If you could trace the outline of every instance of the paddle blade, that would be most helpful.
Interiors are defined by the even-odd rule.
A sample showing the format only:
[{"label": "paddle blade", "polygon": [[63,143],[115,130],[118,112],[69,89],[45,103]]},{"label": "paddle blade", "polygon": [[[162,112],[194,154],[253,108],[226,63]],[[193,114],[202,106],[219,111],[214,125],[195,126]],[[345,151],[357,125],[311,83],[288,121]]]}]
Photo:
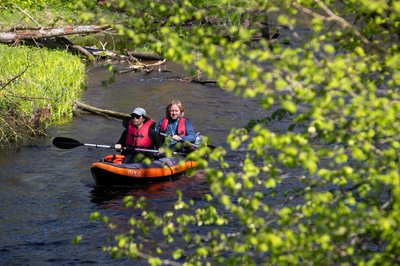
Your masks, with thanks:
[{"label": "paddle blade", "polygon": [[79,141],[73,139],[62,137],[57,137],[53,139],[53,145],[61,149],[71,149],[80,146],[84,145],[84,144],[79,142]]}]

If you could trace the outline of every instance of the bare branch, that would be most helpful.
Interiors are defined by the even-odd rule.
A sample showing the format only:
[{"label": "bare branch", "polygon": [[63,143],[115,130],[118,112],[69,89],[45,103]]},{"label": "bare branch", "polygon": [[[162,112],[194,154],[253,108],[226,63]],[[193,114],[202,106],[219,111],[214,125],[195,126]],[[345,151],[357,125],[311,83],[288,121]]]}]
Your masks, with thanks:
[{"label": "bare branch", "polygon": [[25,73],[29,67],[29,66],[28,64],[24,70],[23,70],[18,74],[9,80],[3,85],[0,80],[0,84],[1,86],[0,90],[1,90],[5,89],[8,85],[17,79]]},{"label": "bare branch", "polygon": [[322,20],[330,22],[334,22],[338,25],[343,28],[350,29],[355,35],[361,39],[364,44],[370,44],[369,40],[364,37],[354,26],[341,17],[340,17],[336,15],[323,3],[319,0],[314,0],[327,14],[329,16],[324,16],[317,13],[297,3],[293,3],[294,6],[298,9],[311,16],[316,17]]},{"label": "bare branch", "polygon": [[24,16],[26,16],[39,27],[42,28],[42,26],[31,16],[24,10],[22,9],[17,5],[13,3],[14,6],[23,13],[26,15]]}]

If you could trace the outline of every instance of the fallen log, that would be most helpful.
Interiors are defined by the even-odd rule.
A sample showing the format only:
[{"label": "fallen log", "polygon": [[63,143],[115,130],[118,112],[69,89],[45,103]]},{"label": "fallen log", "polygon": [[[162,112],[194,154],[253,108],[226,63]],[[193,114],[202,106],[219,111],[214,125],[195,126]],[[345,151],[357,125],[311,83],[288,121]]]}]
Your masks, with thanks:
[{"label": "fallen log", "polygon": [[204,85],[205,84],[215,84],[218,82],[215,80],[204,80],[196,79],[192,79],[191,82],[202,84]]},{"label": "fallen log", "polygon": [[138,59],[149,60],[161,61],[165,59],[164,58],[156,54],[145,52],[139,52],[127,51],[127,54],[130,56]]},{"label": "fallen log", "polygon": [[27,29],[21,30],[16,28],[11,31],[7,32],[0,32],[0,43],[12,43],[17,42],[23,40],[31,40],[35,39],[56,37],[68,35],[98,33],[106,30],[111,28],[110,26],[86,25],[80,26],[68,26],[57,28],[43,28]]},{"label": "fallen log", "polygon": [[153,71],[154,67],[159,66],[165,64],[166,60],[167,59],[164,59],[161,61],[155,63],[149,64],[145,64],[140,62],[140,61],[133,57],[130,58],[136,62],[132,63],[128,60],[129,68],[127,69],[121,70],[117,72],[120,74],[127,73],[133,71],[141,70],[146,72],[148,74]]},{"label": "fallen log", "polygon": [[86,111],[99,115],[105,116],[107,117],[111,117],[123,120],[131,117],[129,116],[131,115],[127,114],[118,112],[104,109],[102,109],[95,107],[89,105],[78,101],[74,101],[74,108],[79,108]]}]

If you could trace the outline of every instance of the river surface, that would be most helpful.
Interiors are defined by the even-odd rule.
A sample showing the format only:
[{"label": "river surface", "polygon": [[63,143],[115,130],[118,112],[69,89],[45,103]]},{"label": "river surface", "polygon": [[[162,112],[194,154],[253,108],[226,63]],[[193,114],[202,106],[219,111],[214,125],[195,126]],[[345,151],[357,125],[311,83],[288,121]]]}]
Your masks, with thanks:
[{"label": "river surface", "polygon": [[[48,136],[37,140],[37,143],[14,150],[5,151],[0,154],[0,233],[0,265],[127,265],[127,260],[113,260],[102,249],[111,233],[103,224],[89,220],[89,216],[93,211],[98,211],[116,220],[126,221],[131,213],[122,207],[121,199],[126,195],[146,197],[148,204],[155,212],[162,213],[174,200],[178,189],[184,192],[185,197],[194,198],[201,201],[201,196],[208,192],[207,183],[200,172],[192,178],[181,177],[173,181],[125,189],[103,191],[96,187],[90,172],[91,163],[100,159],[102,155],[113,152],[107,149],[82,147],[66,150],[59,149],[51,145],[52,138],[59,136],[72,138],[84,143],[91,143],[111,145],[117,141],[123,129],[121,121],[90,114],[75,115],[72,121],[48,129]],[[104,81],[108,80],[109,72],[100,66],[88,67],[88,87],[81,100],[96,107],[125,113],[129,113],[137,106],[145,108],[149,116],[158,122],[165,115],[165,107],[172,99],[180,99],[185,106],[185,116],[190,119],[196,131],[200,131],[209,137],[214,145],[226,147],[226,137],[232,128],[244,126],[249,119],[260,119],[266,115],[254,100],[245,100],[215,87],[179,81],[174,78],[185,76],[184,71],[174,64],[170,64],[148,74],[138,73],[127,73],[116,76],[114,83],[104,86]],[[228,155],[233,167],[239,163],[240,153]],[[84,240],[78,245],[71,244],[71,240],[78,235],[82,235]],[[136,265],[143,262],[130,262]]]}]

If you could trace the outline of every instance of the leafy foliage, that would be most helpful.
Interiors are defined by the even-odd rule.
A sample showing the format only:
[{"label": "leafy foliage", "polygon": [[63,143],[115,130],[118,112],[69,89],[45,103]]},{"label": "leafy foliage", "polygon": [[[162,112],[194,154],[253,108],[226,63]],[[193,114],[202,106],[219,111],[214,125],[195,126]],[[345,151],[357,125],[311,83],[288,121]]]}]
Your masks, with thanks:
[{"label": "leafy foliage", "polygon": [[[131,18],[124,24],[113,25],[119,34],[130,37],[137,46],[148,45],[157,53],[217,80],[220,87],[246,97],[259,99],[260,106],[269,111],[280,110],[269,117],[251,122],[247,128],[233,130],[227,137],[231,150],[245,153],[240,172],[229,170],[229,163],[224,160],[225,151],[219,148],[210,153],[209,162],[215,161],[219,167],[206,168],[211,193],[204,198],[209,202],[206,206],[198,206],[192,201],[186,202],[178,193],[178,200],[171,210],[159,215],[146,209],[143,199],[126,199],[128,205],[136,208],[140,216],[130,220],[131,232],[116,237],[115,245],[106,248],[114,257],[146,258],[151,265],[186,263],[190,265],[215,264],[243,265],[260,264],[378,264],[393,265],[399,263],[400,237],[400,182],[399,169],[400,103],[399,99],[400,71],[399,37],[400,6],[398,1],[335,1],[323,0],[275,1],[146,1],[116,1],[108,1]],[[270,39],[266,33],[257,39],[260,29],[268,30],[279,29],[279,39]],[[270,122],[279,118],[288,131],[273,131]],[[164,235],[163,242],[151,242],[158,233]]]},{"label": "leafy foliage", "polygon": [[23,9],[28,8],[32,8],[39,9],[43,10],[44,8],[50,6],[59,6],[59,7],[63,6],[67,6],[71,8],[74,6],[74,1],[70,0],[61,0],[63,1],[55,0],[3,0],[0,4],[0,8],[5,8],[3,9],[9,8],[13,6],[17,6]]}]

